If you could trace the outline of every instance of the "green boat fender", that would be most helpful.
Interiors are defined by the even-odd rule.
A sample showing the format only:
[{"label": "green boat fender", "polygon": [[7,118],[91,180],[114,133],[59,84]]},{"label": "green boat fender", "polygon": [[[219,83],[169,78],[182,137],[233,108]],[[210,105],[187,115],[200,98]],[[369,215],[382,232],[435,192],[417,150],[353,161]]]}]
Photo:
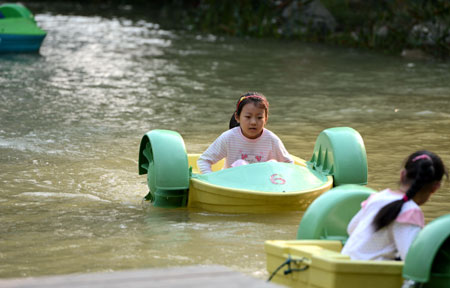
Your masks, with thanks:
[{"label": "green boat fender", "polygon": [[138,165],[139,171],[139,175],[147,174],[147,183],[150,191],[144,199],[152,201],[154,206],[163,207],[178,207],[187,205],[187,196],[190,179],[190,172],[185,145],[183,139],[180,134],[174,131],[166,130],[153,130],[146,133],[143,137],[140,144]]},{"label": "green boat fender", "polygon": [[425,283],[422,287],[430,287],[437,288],[444,287],[448,288],[450,284],[450,213],[435,219],[425,226],[419,233],[413,242],[406,256],[402,274],[404,278],[416,283]]},{"label": "green boat fender", "polygon": [[5,18],[23,18],[30,19],[34,21],[34,17],[30,10],[29,10],[24,6],[20,4],[8,3],[0,5],[0,12],[3,16]]},{"label": "green boat fender", "polygon": [[36,22],[32,13],[24,6],[20,4],[12,4],[9,3],[0,5],[0,34],[9,34],[26,35],[41,36],[45,37],[47,33],[43,30],[37,26]]},{"label": "green boat fender", "polygon": [[353,217],[361,209],[361,203],[368,198],[371,194],[377,191],[364,186],[353,184],[347,184],[332,189],[326,192],[314,200],[308,208],[302,218],[298,228],[297,239],[310,239],[317,240],[321,239],[332,240],[341,240],[344,244],[348,237],[347,228],[348,224]]},{"label": "green boat fender", "polygon": [[316,170],[327,175],[332,175],[334,180],[334,186],[338,186],[344,184],[356,184],[363,185],[367,184],[367,175],[368,171],[366,151],[362,137],[357,131],[349,127],[336,127],[324,130],[319,135],[316,141],[312,157],[308,163]]}]

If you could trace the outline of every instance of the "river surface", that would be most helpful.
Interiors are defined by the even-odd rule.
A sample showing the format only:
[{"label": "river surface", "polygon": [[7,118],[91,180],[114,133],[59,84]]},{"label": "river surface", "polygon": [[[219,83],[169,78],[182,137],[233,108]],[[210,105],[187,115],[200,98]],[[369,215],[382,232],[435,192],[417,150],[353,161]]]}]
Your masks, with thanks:
[{"label": "river surface", "polygon": [[[294,239],[302,212],[261,215],[231,215],[184,209],[165,209],[143,206],[141,202],[147,192],[146,177],[137,174],[140,137],[153,128],[176,130],[182,135],[189,153],[201,153],[226,127],[241,92],[252,90],[263,92],[271,103],[268,128],[280,136],[289,152],[309,161],[318,134],[328,127],[347,126],[355,128],[363,137],[367,151],[369,168],[369,187],[379,190],[388,187],[396,188],[403,159],[418,148],[436,151],[450,167],[450,63],[406,59],[363,51],[306,44],[293,41],[225,38],[164,28],[152,19],[111,16],[85,16],[43,12],[36,15],[37,23],[49,32],[39,54],[0,55],[0,278],[6,278],[204,264],[220,264],[259,278],[266,278],[264,239]],[[423,208],[427,222],[450,211],[450,185],[446,182]]]}]

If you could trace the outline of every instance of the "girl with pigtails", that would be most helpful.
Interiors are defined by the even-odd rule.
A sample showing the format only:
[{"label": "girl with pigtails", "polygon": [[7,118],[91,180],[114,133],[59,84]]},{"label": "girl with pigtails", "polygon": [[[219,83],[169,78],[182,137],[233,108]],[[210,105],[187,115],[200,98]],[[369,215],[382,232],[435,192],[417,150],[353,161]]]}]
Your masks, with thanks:
[{"label": "girl with pigtails", "polygon": [[208,148],[198,159],[197,164],[202,174],[212,172],[211,166],[225,157],[224,168],[228,168],[260,162],[273,161],[293,163],[293,159],[287,151],[282,142],[276,134],[265,128],[268,119],[269,103],[263,94],[256,92],[247,92],[239,97],[229,124],[230,129],[222,133]]},{"label": "girl with pigtails", "polygon": [[400,176],[400,187],[396,190],[387,189],[372,195],[361,204],[362,208],[352,219],[348,226],[347,230],[350,236],[342,250],[342,254],[349,255],[351,259],[362,260],[404,260],[411,244],[425,224],[424,216],[419,206],[425,203],[433,193],[439,189],[443,175],[448,176],[446,169],[440,157],[429,151],[423,150],[411,154],[406,160]]}]

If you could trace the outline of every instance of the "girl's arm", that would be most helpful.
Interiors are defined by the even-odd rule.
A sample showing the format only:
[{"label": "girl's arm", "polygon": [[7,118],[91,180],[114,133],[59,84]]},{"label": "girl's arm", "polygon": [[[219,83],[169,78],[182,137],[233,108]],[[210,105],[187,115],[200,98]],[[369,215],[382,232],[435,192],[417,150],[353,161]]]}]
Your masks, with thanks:
[{"label": "girl's arm", "polygon": [[355,228],[356,228],[360,221],[360,219],[362,216],[362,208],[351,220],[347,227],[347,232],[350,236],[352,234]]},{"label": "girl's arm", "polygon": [[201,173],[204,174],[212,172],[211,166],[222,159],[226,157],[226,140],[223,134],[217,138],[207,149],[199,158],[197,161],[197,165]]},{"label": "girl's arm", "polygon": [[402,261],[404,261],[410,246],[417,235],[421,231],[421,227],[415,225],[396,222],[394,222],[393,230],[393,237],[398,251],[400,255]]},{"label": "girl's arm", "polygon": [[294,161],[292,157],[287,150],[284,145],[282,141],[276,135],[276,139],[274,147],[275,149],[274,153],[278,162],[294,163]]}]

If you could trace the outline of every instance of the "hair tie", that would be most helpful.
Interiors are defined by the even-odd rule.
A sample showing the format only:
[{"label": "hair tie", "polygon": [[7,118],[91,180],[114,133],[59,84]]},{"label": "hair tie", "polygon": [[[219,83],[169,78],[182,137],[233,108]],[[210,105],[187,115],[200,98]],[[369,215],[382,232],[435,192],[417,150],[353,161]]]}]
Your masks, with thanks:
[{"label": "hair tie", "polygon": [[239,100],[237,105],[236,107],[236,111],[238,111],[239,106],[242,101],[248,98],[257,98],[263,100],[263,97],[260,96],[255,94],[251,94],[251,95],[242,96]]},{"label": "hair tie", "polygon": [[409,201],[409,199],[406,194],[405,194],[402,199],[403,199],[403,202],[405,202]]},{"label": "hair tie", "polygon": [[425,154],[420,154],[422,155],[419,155],[412,159],[412,162],[414,162],[421,159],[427,159],[431,161],[432,161],[432,159],[429,155]]}]

